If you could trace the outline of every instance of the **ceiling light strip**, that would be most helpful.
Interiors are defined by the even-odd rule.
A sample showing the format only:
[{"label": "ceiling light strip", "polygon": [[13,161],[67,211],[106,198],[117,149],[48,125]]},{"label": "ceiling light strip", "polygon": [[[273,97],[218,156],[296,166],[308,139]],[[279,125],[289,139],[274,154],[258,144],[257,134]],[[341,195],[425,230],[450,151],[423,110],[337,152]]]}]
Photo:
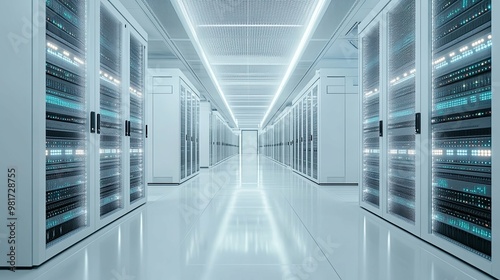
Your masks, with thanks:
[{"label": "ceiling light strip", "polygon": [[226,99],[224,92],[223,92],[210,64],[204,51],[201,45],[198,37],[194,27],[192,23],[186,8],[182,0],[178,0],[177,2],[180,8],[184,18],[189,28],[192,38],[195,42],[200,55],[202,59],[206,69],[210,76],[220,95],[230,114],[237,128],[238,126],[238,122],[235,117]]},{"label": "ceiling light strip", "polygon": [[270,106],[260,124],[261,129],[274,106],[277,100],[281,94],[291,75],[298,63],[298,61],[302,54],[312,34],[313,29],[317,23],[322,10],[327,0],[319,0],[316,6],[312,16],[296,51],[290,63],[283,79],[272,101]]},{"label": "ceiling light strip", "polygon": [[298,28],[302,27],[302,25],[284,24],[200,24],[202,25],[198,25],[198,27],[289,27]]}]

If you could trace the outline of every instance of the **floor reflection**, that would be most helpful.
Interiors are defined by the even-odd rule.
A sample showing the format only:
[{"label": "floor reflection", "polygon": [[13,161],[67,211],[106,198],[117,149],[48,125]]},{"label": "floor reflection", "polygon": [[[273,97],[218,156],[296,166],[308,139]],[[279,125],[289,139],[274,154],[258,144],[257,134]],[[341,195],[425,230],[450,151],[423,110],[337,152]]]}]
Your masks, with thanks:
[{"label": "floor reflection", "polygon": [[0,279],[45,280],[53,279],[156,280],[171,279],[258,280],[337,279],[347,280],[428,279],[491,279],[485,274],[360,208],[358,204],[358,188],[351,186],[320,187],[283,166],[265,158],[246,155],[242,157],[234,157],[210,169],[203,169],[199,175],[178,187],[155,186],[149,189],[148,204],[91,236],[38,268],[14,273],[4,270],[0,270]]}]

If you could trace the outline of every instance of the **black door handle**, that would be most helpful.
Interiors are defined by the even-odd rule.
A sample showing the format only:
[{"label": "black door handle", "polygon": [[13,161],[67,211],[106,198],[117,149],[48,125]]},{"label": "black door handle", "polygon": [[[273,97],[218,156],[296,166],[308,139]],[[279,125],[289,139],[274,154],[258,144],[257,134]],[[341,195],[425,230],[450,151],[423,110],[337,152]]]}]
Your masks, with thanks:
[{"label": "black door handle", "polygon": [[383,137],[383,122],[381,119],[379,122],[379,136],[382,137]]},{"label": "black door handle", "polygon": [[101,115],[99,114],[97,114],[97,134],[100,134],[101,132]]},{"label": "black door handle", "polygon": [[91,133],[95,133],[95,120],[96,116],[95,112],[92,111],[90,114],[90,131]]},{"label": "black door handle", "polygon": [[146,125],[145,128],[145,138],[148,138],[148,125]]},{"label": "black door handle", "polygon": [[129,121],[125,120],[125,136],[128,136],[128,122]]},{"label": "black door handle", "polygon": [[128,127],[128,135],[130,138],[131,134],[131,121],[128,121],[128,125],[127,123]]},{"label": "black door handle", "polygon": [[415,116],[415,134],[421,134],[421,113],[416,113]]}]

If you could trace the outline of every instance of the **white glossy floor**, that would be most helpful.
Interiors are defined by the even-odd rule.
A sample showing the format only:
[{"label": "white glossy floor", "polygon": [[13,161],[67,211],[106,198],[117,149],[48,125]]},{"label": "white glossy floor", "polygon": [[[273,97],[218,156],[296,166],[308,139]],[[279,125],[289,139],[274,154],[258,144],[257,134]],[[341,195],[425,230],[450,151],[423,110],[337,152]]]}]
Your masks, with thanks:
[{"label": "white glossy floor", "polygon": [[485,275],[462,262],[364,211],[358,205],[357,187],[320,187],[268,159],[249,155],[242,158],[234,157],[210,170],[204,169],[197,177],[178,187],[150,187],[148,203],[132,213],[56,257],[37,269],[16,272],[0,271],[0,280],[23,279],[71,280],[75,279],[104,280],[180,279],[217,280],[344,279],[386,280],[391,279],[420,280],[491,279]]}]

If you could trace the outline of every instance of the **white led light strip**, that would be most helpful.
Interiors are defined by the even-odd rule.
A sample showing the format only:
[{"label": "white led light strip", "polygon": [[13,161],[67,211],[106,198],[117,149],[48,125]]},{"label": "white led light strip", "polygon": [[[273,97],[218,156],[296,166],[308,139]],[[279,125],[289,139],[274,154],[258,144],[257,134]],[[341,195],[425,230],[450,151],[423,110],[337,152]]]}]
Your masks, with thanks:
[{"label": "white led light strip", "polygon": [[302,25],[282,24],[204,24],[202,25],[198,25],[198,27],[246,27],[244,28],[251,27],[302,27]]},{"label": "white led light strip", "polygon": [[233,120],[237,127],[238,123],[227,101],[224,93],[220,86],[220,85],[216,77],[204,51],[201,45],[198,37],[194,27],[192,23],[186,8],[182,0],[178,0],[177,3],[188,26],[192,38],[196,44],[199,54],[212,81],[216,87]]},{"label": "white led light strip", "polygon": [[276,102],[282,92],[298,62],[298,61],[304,50],[310,37],[314,27],[319,19],[319,16],[327,0],[319,0],[316,6],[310,21],[302,38],[298,47],[294,54],[294,55],[290,63],[283,79],[272,101],[270,106],[260,124],[261,129],[265,122]]}]

